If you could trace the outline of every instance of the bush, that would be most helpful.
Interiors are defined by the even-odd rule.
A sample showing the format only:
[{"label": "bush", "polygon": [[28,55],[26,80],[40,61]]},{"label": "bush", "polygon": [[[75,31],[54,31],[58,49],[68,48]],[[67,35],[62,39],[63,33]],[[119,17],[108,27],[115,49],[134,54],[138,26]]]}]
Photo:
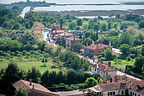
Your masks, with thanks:
[{"label": "bush", "polygon": [[87,87],[91,87],[97,85],[98,83],[98,81],[92,77],[88,78],[87,78],[85,82],[85,83]]},{"label": "bush", "polygon": [[129,55],[126,60],[129,61],[131,61],[131,57]]},{"label": "bush", "polygon": [[14,96],[28,96],[28,94],[26,93],[28,93],[26,89],[20,88],[17,90],[16,91]]},{"label": "bush", "polygon": [[67,85],[65,85],[65,89],[66,91],[70,91],[74,89],[73,88]]},{"label": "bush", "polygon": [[136,57],[135,54],[130,54],[129,57],[133,59]]}]

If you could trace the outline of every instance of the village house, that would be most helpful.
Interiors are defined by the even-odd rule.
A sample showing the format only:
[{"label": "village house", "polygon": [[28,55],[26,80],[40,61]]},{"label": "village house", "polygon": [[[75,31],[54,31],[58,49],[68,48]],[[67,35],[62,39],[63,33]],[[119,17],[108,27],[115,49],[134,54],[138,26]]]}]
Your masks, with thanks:
[{"label": "village house", "polygon": [[56,24],[57,23],[55,23],[51,25],[50,28],[56,30],[61,30],[61,26]]},{"label": "village house", "polygon": [[37,83],[35,83],[28,81],[22,80],[21,80],[14,82],[12,85],[16,91],[17,90],[20,88],[25,88],[23,89],[27,90],[28,94],[28,96],[87,96],[85,92],[83,91],[76,90],[72,91],[68,91],[56,92],[52,92],[48,90],[48,89],[41,85]]},{"label": "village house", "polygon": [[123,96],[129,96],[125,94],[125,89],[126,89],[129,87],[125,84],[127,83],[116,82],[112,82],[114,83],[109,83],[99,84],[91,88],[89,88],[89,92],[92,94],[94,95],[92,96],[114,96],[118,95]]},{"label": "village house", "polygon": [[144,96],[144,82],[143,80],[139,80],[129,77],[126,76],[126,75],[122,75],[124,76],[119,80],[118,81],[116,80],[115,82],[105,83],[99,84],[95,86],[88,89],[89,90],[89,94],[90,93],[94,96]]},{"label": "village house", "polygon": [[55,35],[54,36],[53,38],[56,40],[58,38],[64,38],[65,39],[73,36],[73,34],[72,33],[68,33],[66,29],[65,31]]},{"label": "village house", "polygon": [[92,43],[89,47],[87,43],[86,47],[84,49],[85,53],[87,53],[92,54],[98,56],[96,55],[101,55],[103,51],[104,52],[107,48],[110,48],[112,51],[112,47],[110,42],[109,41],[109,45],[101,44],[96,44]]},{"label": "village house", "polygon": [[17,81],[11,85],[16,89],[14,90],[18,90],[19,88],[23,88],[27,90],[28,94],[28,96],[61,96],[55,92],[52,92],[48,90],[48,89],[41,85],[37,83],[35,83],[28,81],[22,80],[18,80],[20,81]]},{"label": "village house", "polygon": [[136,13],[131,12],[129,13],[120,14],[120,18],[122,19],[126,19],[128,17],[126,16],[136,17],[139,15],[136,15]]},{"label": "village house", "polygon": [[55,36],[56,35],[60,35],[58,34],[66,33],[68,31],[66,30],[53,30],[51,33],[54,38]]},{"label": "village house", "polygon": [[112,66],[111,67],[111,62],[108,62],[108,64],[104,64],[103,62],[95,62],[97,63],[92,63],[91,66],[91,72],[94,74],[98,74],[102,76],[107,80],[108,78],[107,76],[109,75],[111,79],[110,78],[110,82],[99,84],[93,87],[89,88],[89,92],[95,96],[114,96],[118,95],[123,96],[144,96],[144,81],[138,78],[136,78],[132,76],[120,71],[116,68]]},{"label": "village house", "polygon": [[97,74],[104,77],[106,80],[108,77],[106,76],[109,75],[110,76],[109,79],[111,79],[111,81],[113,81],[115,76],[117,75],[117,69],[115,67],[111,66],[111,62],[108,62],[108,64],[103,64],[103,62],[98,62],[100,63],[92,64],[91,67],[91,72],[95,74]]},{"label": "village house", "polygon": [[77,43],[81,43],[81,39],[78,38],[74,36],[72,37],[66,38],[66,49],[71,50],[72,50],[72,46]]}]

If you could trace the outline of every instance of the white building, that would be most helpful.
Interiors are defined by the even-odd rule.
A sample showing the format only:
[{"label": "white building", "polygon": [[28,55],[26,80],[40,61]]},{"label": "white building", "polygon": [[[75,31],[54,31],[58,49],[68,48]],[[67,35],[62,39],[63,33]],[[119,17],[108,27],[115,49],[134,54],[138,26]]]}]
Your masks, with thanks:
[{"label": "white building", "polygon": [[108,62],[108,64],[103,64],[101,61],[100,63],[92,64],[91,67],[91,72],[102,76],[106,79],[107,78],[107,74],[111,76],[111,78],[112,80],[117,73],[118,72],[117,69],[111,66],[111,62]]},{"label": "white building", "polygon": [[132,78],[126,77],[126,75],[124,75],[122,79],[120,81],[108,83],[99,84],[91,88],[89,88],[89,92],[94,96],[117,96],[115,95],[120,96],[144,96],[144,82],[143,80],[139,80]]},{"label": "white building", "polygon": [[101,61],[100,63],[92,64],[91,67],[91,71],[94,75],[94,73],[97,74],[98,74],[102,76],[106,79],[107,79],[107,74],[110,75],[111,79],[111,81],[112,82],[108,83],[99,84],[91,88],[89,88],[89,92],[93,94],[93,96],[117,96],[115,95],[122,96],[144,96],[144,81],[140,79],[134,77],[126,74],[126,73],[118,71],[116,68],[111,66],[111,62],[108,62],[108,64],[103,64]]}]

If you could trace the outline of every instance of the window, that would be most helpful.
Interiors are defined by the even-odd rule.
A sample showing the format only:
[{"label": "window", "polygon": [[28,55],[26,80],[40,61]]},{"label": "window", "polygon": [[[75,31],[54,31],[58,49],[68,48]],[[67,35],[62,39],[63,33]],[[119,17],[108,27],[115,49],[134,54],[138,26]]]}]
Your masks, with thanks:
[{"label": "window", "polygon": [[97,95],[101,95],[101,92],[98,92]]},{"label": "window", "polygon": [[115,96],[115,92],[108,92],[108,96]]},{"label": "window", "polygon": [[123,96],[124,92],[124,91],[121,92]]},{"label": "window", "polygon": [[112,95],[112,92],[110,92],[110,95]]},{"label": "window", "polygon": [[136,92],[135,95],[136,96],[137,96]]},{"label": "window", "polygon": [[130,95],[132,96],[132,92],[131,90]]},{"label": "window", "polygon": [[113,92],[113,95],[115,95],[115,92]]}]

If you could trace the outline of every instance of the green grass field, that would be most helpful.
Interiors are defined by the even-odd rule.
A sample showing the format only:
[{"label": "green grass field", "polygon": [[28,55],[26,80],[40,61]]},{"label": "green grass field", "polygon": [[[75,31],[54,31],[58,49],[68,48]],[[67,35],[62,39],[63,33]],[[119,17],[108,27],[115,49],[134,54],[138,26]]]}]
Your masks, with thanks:
[{"label": "green grass field", "polygon": [[[132,65],[133,67],[135,60],[134,59],[130,61],[125,60],[121,60],[121,58],[119,63],[113,62],[115,61],[110,61],[112,66],[114,66],[120,69],[125,69],[126,65]],[[106,64],[108,61],[105,61]]]},{"label": "green grass field", "polygon": [[[54,69],[50,67],[57,64],[56,63],[52,61],[52,58],[48,58],[48,62],[46,63],[46,67],[43,67],[44,64],[40,61],[36,60],[34,60],[30,61],[32,60],[27,61],[29,60],[26,60],[22,61],[24,60],[20,61],[16,58],[18,57],[15,57],[11,60],[15,61],[19,68],[24,70],[27,71],[33,67],[34,67],[40,71],[42,73],[46,71],[46,70],[53,71],[59,71],[60,69],[58,68],[56,68]],[[8,65],[10,61],[10,60],[5,59],[1,59],[0,64],[0,70],[3,69],[5,69]],[[67,69],[63,68],[60,70],[65,70]]]}]

